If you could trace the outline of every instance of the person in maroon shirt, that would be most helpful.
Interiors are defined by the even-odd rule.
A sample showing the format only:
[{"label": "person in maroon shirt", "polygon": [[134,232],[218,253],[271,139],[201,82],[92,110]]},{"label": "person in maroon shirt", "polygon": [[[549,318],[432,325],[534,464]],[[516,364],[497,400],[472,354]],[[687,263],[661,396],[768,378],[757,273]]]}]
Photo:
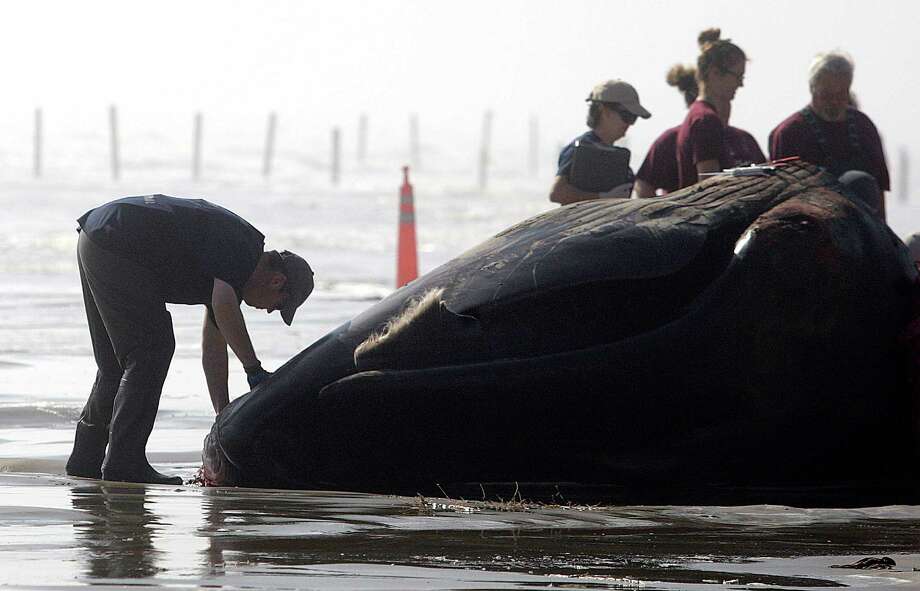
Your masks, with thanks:
[{"label": "person in maroon shirt", "polygon": [[679,182],[676,155],[677,136],[679,129],[679,125],[666,130],[652,143],[641,166],[636,174],[635,192],[638,198],[647,198],[657,196],[659,189],[664,193],[669,193],[679,189]]},{"label": "person in maroon shirt", "polygon": [[727,149],[725,139],[725,123],[730,112],[730,104],[736,92],[743,84],[747,58],[743,51],[728,39],[722,40],[720,29],[710,29],[701,33],[698,40],[701,48],[701,53],[697,60],[696,77],[700,91],[699,98],[691,105],[685,118],[678,131],[676,153],[677,157],[679,188],[697,183],[700,173],[715,172],[732,166],[732,158]]},{"label": "person in maroon shirt", "polygon": [[[680,188],[676,149],[680,125],[665,131],[653,142],[636,176],[636,193],[639,198],[653,197],[660,193],[672,192]],[[731,102],[723,112],[724,118],[723,142],[725,147],[725,167],[731,167],[764,162],[766,158],[753,136],[745,130],[728,125]],[[677,87],[682,93],[688,108],[696,101],[699,92],[695,68],[677,65],[670,69],[666,78],[669,85]]]},{"label": "person in maroon shirt", "polygon": [[788,117],[769,134],[769,148],[771,160],[794,156],[823,167],[838,178],[850,170],[862,171],[872,176],[877,183],[880,192],[878,196],[878,213],[885,218],[884,192],[890,190],[890,178],[879,133],[870,119],[852,104],[850,88],[852,84],[854,67],[850,58],[842,53],[832,52],[818,55],[811,65],[809,77],[811,100],[809,105]]}]

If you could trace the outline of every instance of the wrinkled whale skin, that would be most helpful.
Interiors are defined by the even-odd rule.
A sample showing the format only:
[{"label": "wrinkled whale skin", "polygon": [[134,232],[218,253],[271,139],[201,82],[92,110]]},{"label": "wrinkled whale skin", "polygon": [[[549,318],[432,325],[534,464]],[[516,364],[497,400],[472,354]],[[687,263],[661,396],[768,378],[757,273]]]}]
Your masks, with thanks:
[{"label": "wrinkled whale skin", "polygon": [[831,179],[810,165],[793,165],[767,177],[720,177],[655,200],[595,200],[555,209],[514,226],[397,291],[298,354],[254,391],[235,400],[220,414],[205,442],[204,468],[215,484],[291,488],[328,488],[431,495],[511,482],[535,496],[566,490],[568,498],[686,501],[717,490],[719,500],[777,500],[783,491],[805,504],[838,490],[845,505],[868,493],[886,499],[913,494],[914,431],[911,397],[897,336],[910,319],[911,288],[917,273],[902,242],[863,205],[838,192]]}]

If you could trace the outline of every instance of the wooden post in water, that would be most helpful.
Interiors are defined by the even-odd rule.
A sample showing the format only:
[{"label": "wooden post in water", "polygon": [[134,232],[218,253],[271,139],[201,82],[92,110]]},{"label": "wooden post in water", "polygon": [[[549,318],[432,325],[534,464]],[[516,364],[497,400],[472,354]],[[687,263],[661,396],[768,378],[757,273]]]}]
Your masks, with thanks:
[{"label": "wooden post in water", "polygon": [[537,176],[539,168],[539,139],[538,135],[539,131],[537,117],[532,115],[529,121],[529,173],[531,177]]},{"label": "wooden post in water", "polygon": [[907,202],[910,196],[909,175],[909,153],[906,147],[902,146],[899,149],[898,168],[898,199],[902,202]]},{"label": "wooden post in water", "polygon": [[416,113],[410,114],[409,127],[409,139],[410,163],[417,171],[420,166],[419,128],[418,121],[418,117]]},{"label": "wooden post in water", "polygon": [[110,105],[109,110],[110,146],[112,177],[115,181],[120,178],[120,156],[118,130],[118,124],[117,109],[115,105]]},{"label": "wooden post in water", "polygon": [[334,127],[331,133],[331,181],[333,185],[338,185],[340,178],[340,158],[341,154],[340,135],[340,128]]},{"label": "wooden post in water", "polygon": [[490,161],[490,149],[492,121],[492,112],[488,110],[484,114],[483,121],[481,142],[479,154],[479,186],[480,190],[485,190],[488,183],[488,169]]},{"label": "wooden post in water", "polygon": [[263,169],[262,171],[263,177],[269,177],[272,170],[272,164],[274,152],[275,134],[277,117],[276,119],[276,114],[273,110],[269,115],[267,125],[266,138],[263,161]]},{"label": "wooden post in water", "polygon": [[366,161],[367,140],[368,122],[366,114],[362,113],[359,119],[357,153],[357,160],[359,164],[364,165]]},{"label": "wooden post in water", "polygon": [[33,174],[35,178],[40,178],[42,175],[42,137],[43,133],[42,124],[42,108],[36,108],[34,115],[34,135],[33,158]]},{"label": "wooden post in water", "polygon": [[193,139],[192,175],[193,180],[197,180],[200,178],[201,170],[202,129],[202,114],[198,112],[194,116]]}]

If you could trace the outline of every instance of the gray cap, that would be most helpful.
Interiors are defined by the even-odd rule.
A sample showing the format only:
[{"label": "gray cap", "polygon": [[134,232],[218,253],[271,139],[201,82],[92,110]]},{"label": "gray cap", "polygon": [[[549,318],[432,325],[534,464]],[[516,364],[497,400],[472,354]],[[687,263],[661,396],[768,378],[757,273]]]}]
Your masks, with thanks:
[{"label": "gray cap", "polygon": [[620,79],[613,79],[599,84],[594,87],[586,100],[594,102],[615,103],[622,105],[625,109],[639,117],[646,118],[651,117],[651,113],[644,108],[640,103],[638,93],[632,85]]},{"label": "gray cap", "polygon": [[286,277],[285,290],[288,295],[280,312],[283,320],[289,327],[292,323],[293,318],[298,307],[306,300],[314,289],[313,271],[307,262],[299,256],[286,250],[279,253],[282,260],[282,271]]}]

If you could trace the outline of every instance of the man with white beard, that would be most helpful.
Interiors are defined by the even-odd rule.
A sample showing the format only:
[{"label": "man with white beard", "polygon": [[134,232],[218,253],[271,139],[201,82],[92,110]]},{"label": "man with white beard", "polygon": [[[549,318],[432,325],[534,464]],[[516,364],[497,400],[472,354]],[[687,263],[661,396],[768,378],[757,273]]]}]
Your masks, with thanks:
[{"label": "man with white beard", "polygon": [[770,158],[774,160],[794,156],[823,167],[849,187],[878,212],[883,220],[885,216],[884,192],[890,190],[890,179],[879,133],[870,119],[852,104],[850,90],[853,82],[854,64],[848,56],[839,52],[818,54],[812,63],[809,74],[810,104],[787,118],[770,133],[769,142]]}]

